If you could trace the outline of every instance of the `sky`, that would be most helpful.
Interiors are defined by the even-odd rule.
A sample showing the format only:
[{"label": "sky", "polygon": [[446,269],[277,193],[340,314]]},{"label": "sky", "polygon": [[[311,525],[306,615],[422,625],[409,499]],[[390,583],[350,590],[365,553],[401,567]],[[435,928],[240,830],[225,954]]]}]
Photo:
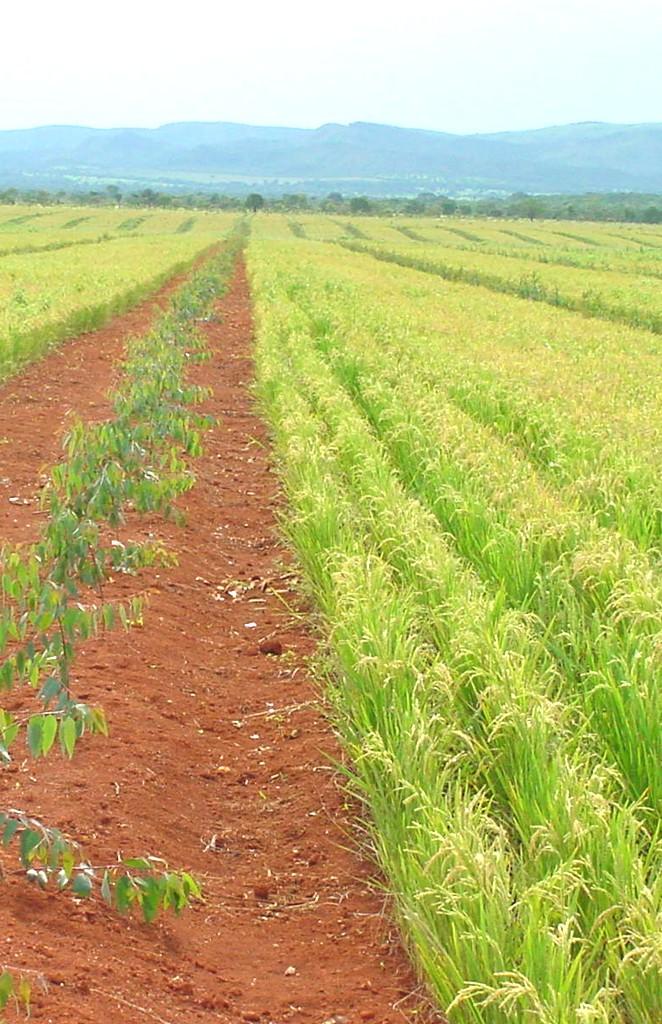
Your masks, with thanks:
[{"label": "sky", "polygon": [[591,120],[618,122],[662,121],[662,2],[658,0],[469,0],[428,0],[394,4],[384,0],[338,0],[324,4],[290,0],[235,2],[188,0],[173,7],[151,0],[119,0],[103,5],[84,0],[61,0],[57,3],[7,5],[2,16],[3,45],[0,66],[0,130],[47,124],[150,127],[171,121],[194,120],[314,127],[327,122],[369,121],[460,133],[501,131]]}]

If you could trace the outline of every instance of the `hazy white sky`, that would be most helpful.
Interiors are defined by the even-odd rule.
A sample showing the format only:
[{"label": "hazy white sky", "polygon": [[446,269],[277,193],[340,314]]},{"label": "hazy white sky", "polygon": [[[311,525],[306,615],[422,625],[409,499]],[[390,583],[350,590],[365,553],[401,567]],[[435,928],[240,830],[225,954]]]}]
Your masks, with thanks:
[{"label": "hazy white sky", "polygon": [[489,131],[531,127],[585,120],[662,121],[662,0],[444,0],[389,3],[372,0],[342,0],[314,4],[300,0],[210,2],[189,0],[173,4],[151,0],[114,0],[106,5],[90,0],[38,1],[3,7],[0,70],[0,128],[70,123],[104,126],[132,125],[151,126],[175,120],[220,120],[313,127],[326,122],[364,120],[457,132]]}]

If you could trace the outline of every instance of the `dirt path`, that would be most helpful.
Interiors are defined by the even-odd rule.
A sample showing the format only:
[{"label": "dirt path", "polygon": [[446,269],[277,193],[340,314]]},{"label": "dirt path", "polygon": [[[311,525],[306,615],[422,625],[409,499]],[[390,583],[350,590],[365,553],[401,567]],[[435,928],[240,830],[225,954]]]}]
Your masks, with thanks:
[{"label": "dirt path", "polygon": [[[28,366],[20,375],[0,383],[0,541],[20,541],[34,532],[34,518],[37,512],[40,471],[60,458],[61,440],[71,413],[87,421],[106,418],[109,414],[108,392],[115,378],[115,369],[129,337],[145,332],[171,296],[187,277],[186,273],[175,276],[152,296],[98,330],[86,333],[63,343],[45,357]],[[28,515],[17,511],[26,503],[33,507]]]},{"label": "dirt path", "polygon": [[[74,903],[70,897],[29,890],[21,880],[4,883],[0,908],[0,962],[44,969],[50,992],[37,1000],[33,1020],[60,1024],[238,1022],[317,1024],[422,1020],[411,994],[416,984],[379,899],[367,886],[372,869],[352,851],[351,822],[329,760],[339,755],[304,665],[314,646],[303,618],[287,611],[295,601],[285,553],[276,538],[273,511],[278,499],[264,427],[254,414],[249,386],[252,377],[250,304],[242,267],[221,307],[222,322],[207,327],[216,355],[196,374],[215,388],[209,408],[222,422],[206,439],[205,455],[195,463],[199,482],[186,499],[188,522],[183,529],[142,521],[136,535],[154,528],[180,556],[179,567],[143,575],[137,585],[151,592],[145,627],[128,635],[112,634],[89,646],[77,668],[78,694],[107,708],[112,738],[84,740],[71,764],[53,755],[47,761],[16,763],[1,776],[4,798],[85,840],[90,858],[101,864],[122,855],[153,853],[194,871],[204,882],[206,902],[177,919],[168,917],[151,926],[112,914],[94,903]],[[51,377],[54,409],[68,403],[68,361],[58,383]],[[16,506],[17,529],[27,528],[29,507]],[[103,392],[111,371],[100,365]],[[265,640],[282,654],[261,653]],[[83,342],[79,365],[90,365]],[[102,404],[96,389],[89,389],[93,402]],[[41,439],[39,457],[50,458]]]}]

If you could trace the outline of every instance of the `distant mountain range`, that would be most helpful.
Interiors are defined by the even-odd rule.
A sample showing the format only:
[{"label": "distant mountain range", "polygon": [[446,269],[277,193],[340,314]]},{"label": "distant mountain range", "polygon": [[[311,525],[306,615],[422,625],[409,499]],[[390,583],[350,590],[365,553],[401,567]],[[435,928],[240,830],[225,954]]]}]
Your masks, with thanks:
[{"label": "distant mountain range", "polygon": [[111,183],[128,190],[144,187],[187,190],[200,189],[239,193],[256,190],[272,193],[305,191],[317,194],[338,191],[348,194],[401,195],[427,191],[460,194],[530,192],[547,193],[601,191],[662,192],[662,123],[619,125],[591,122],[527,131],[460,135],[358,122],[347,125],[327,124],[315,129],[261,127],[221,122],[170,123],[155,129],[100,129],[72,126],[54,126],[0,132],[0,187],[41,188],[101,187]]}]

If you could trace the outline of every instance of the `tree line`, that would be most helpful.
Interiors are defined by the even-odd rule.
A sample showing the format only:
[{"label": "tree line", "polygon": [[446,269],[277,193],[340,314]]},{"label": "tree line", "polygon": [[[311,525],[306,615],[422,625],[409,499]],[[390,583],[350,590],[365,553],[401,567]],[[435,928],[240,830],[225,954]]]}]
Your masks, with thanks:
[{"label": "tree line", "polygon": [[0,204],[36,204],[44,206],[69,205],[139,208],[186,208],[198,210],[238,210],[284,212],[307,211],[343,215],[414,216],[481,216],[510,218],[611,221],[662,224],[662,195],[631,193],[592,193],[577,195],[534,195],[520,193],[504,196],[453,197],[430,192],[422,192],[415,196],[380,198],[332,192],[323,197],[302,193],[287,193],[265,196],[255,191],[243,196],[204,191],[184,193],[173,193],[147,188],[123,193],[118,186],[110,185],[102,190],[22,190],[15,188],[0,189]]}]

